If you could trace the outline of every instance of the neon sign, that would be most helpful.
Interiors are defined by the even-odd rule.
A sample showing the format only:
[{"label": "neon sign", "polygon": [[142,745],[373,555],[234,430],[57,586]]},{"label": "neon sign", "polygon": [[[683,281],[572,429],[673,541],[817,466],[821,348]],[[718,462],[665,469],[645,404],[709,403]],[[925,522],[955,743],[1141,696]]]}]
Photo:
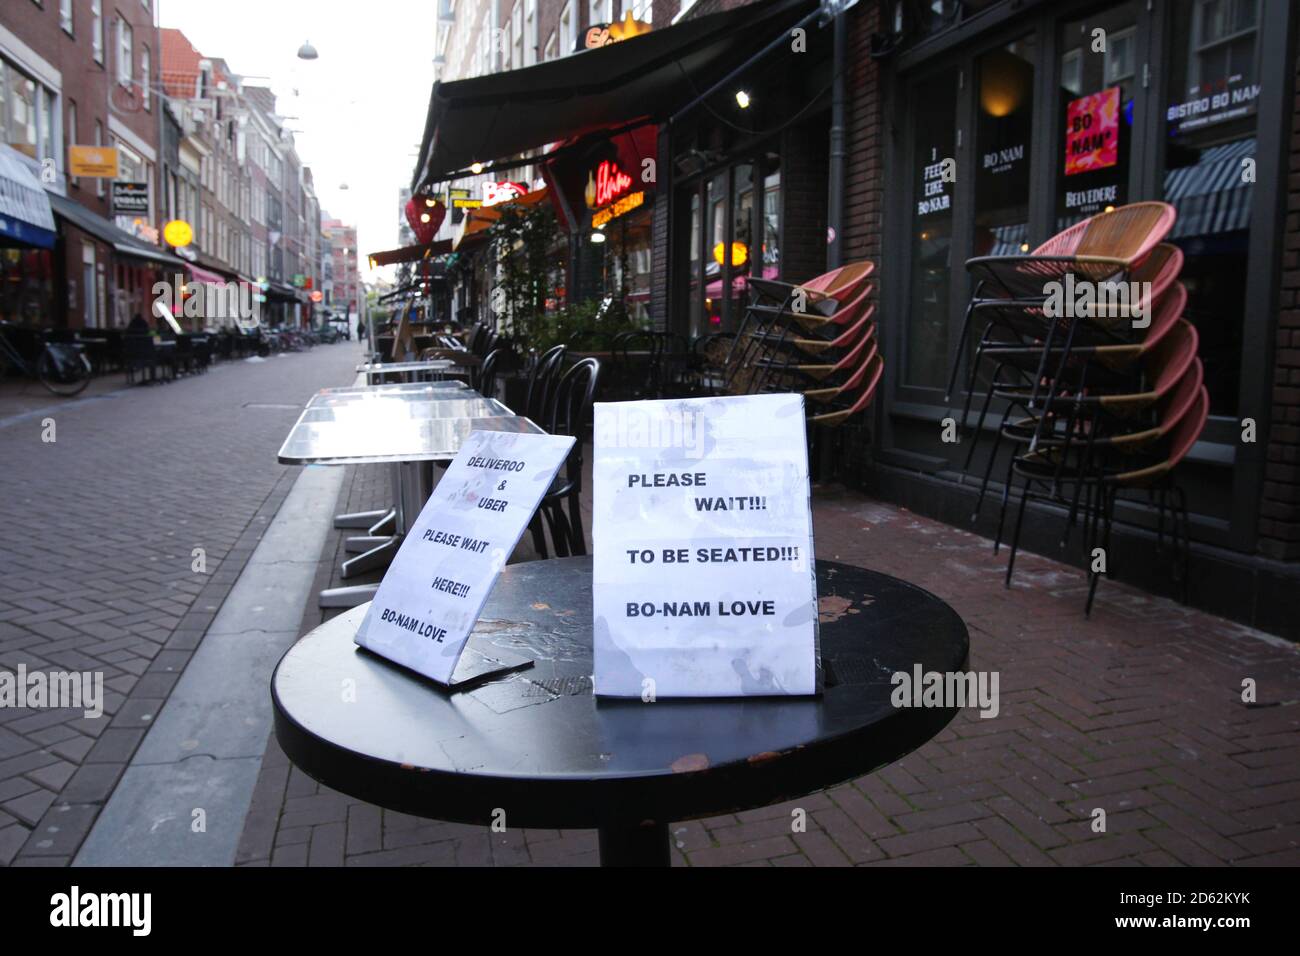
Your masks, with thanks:
[{"label": "neon sign", "polygon": [[599,227],[643,205],[646,196],[643,190],[620,198],[611,205],[593,213],[592,220],[593,227]]},{"label": "neon sign", "polygon": [[623,172],[615,162],[606,160],[599,163],[594,174],[589,174],[589,182],[584,196],[590,209],[604,206],[628,193],[632,185],[632,177]]}]

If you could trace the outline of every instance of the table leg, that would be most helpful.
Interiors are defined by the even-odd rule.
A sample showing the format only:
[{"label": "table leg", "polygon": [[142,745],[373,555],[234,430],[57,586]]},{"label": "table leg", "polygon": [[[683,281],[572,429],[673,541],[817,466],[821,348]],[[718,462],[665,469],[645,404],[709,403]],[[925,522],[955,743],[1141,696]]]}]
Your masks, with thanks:
[{"label": "table leg", "polygon": [[392,512],[385,510],[370,511],[337,515],[334,519],[334,527],[338,529],[368,529],[378,521],[382,520]]},{"label": "table leg", "polygon": [[349,586],[325,589],[318,593],[318,606],[322,608],[352,608],[373,599],[378,589],[378,584]]},{"label": "table leg", "polygon": [[372,536],[390,536],[396,532],[397,513],[395,509],[391,509],[384,513],[382,517],[369,527],[367,533]]},{"label": "table leg", "polygon": [[345,552],[352,554],[363,553],[385,543],[390,539],[392,535],[365,535],[363,536],[350,536],[345,543]]},{"label": "table leg", "polygon": [[401,538],[389,538],[382,544],[364,553],[343,562],[340,571],[340,576],[344,579],[369,571],[385,567],[390,563],[400,547],[401,543]]},{"label": "table leg", "polygon": [[666,867],[671,865],[668,824],[664,823],[642,823],[623,822],[601,826],[598,831],[600,862],[601,867]]}]

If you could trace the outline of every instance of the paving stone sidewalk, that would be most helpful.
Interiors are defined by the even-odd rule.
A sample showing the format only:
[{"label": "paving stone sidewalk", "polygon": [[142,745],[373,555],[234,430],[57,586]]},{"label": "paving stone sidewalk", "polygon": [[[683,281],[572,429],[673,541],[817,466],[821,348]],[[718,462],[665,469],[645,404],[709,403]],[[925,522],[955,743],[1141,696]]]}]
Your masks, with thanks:
[{"label": "paving stone sidewalk", "polygon": [[[1300,647],[1111,581],[1103,582],[1091,620],[1083,619],[1083,572],[1037,555],[1021,554],[1012,590],[1002,588],[1006,556],[994,557],[988,540],[840,489],[818,489],[813,498],[817,555],[882,571],[916,583],[951,603],[970,626],[972,668],[1000,673],[1001,710],[993,720],[966,711],[921,750],[873,775],[783,805],[672,825],[675,865],[1296,865],[1300,852]],[[241,865],[596,865],[595,831],[517,830],[494,835],[485,828],[423,819],[385,810],[325,788],[292,766],[271,738],[237,857]],[[356,467],[342,490],[339,512],[382,507],[389,493],[382,467]],[[344,534],[335,532],[326,543],[316,586],[334,585]],[[1259,686],[1256,706],[1242,704],[1242,681],[1250,677]],[[329,614],[312,607],[304,615],[304,633]],[[806,832],[792,832],[793,809],[807,810]],[[1095,809],[1106,810],[1106,833],[1091,830]],[[511,561],[534,558],[526,537]]]},{"label": "paving stone sidewalk", "polygon": [[[317,387],[350,383],[361,351],[358,343],[342,343],[256,362],[236,361],[166,385],[119,389],[99,379],[82,399],[34,398],[29,390],[0,390],[0,511],[8,532],[0,543],[0,670],[90,671],[103,674],[106,713],[96,720],[70,709],[0,708],[0,864],[61,865],[75,853],[300,470],[276,463],[276,451],[306,401]],[[54,417],[55,442],[42,442],[43,419]],[[194,572],[195,548],[202,548],[207,573]]]}]

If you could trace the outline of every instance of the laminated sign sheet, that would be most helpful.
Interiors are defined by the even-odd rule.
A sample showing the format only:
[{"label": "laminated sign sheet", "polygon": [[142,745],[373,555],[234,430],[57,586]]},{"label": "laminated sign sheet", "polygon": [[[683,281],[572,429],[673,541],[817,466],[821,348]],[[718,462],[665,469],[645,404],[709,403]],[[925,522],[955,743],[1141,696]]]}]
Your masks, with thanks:
[{"label": "laminated sign sheet", "polygon": [[386,573],[355,638],[357,644],[443,684],[451,684],[457,662],[498,575],[575,441],[571,437],[475,430],[469,435],[426,503]]},{"label": "laminated sign sheet", "polygon": [[593,501],[594,574],[593,587],[594,690],[599,695],[642,698],[813,694],[818,692],[817,609],[803,397],[790,394],[596,404]]}]

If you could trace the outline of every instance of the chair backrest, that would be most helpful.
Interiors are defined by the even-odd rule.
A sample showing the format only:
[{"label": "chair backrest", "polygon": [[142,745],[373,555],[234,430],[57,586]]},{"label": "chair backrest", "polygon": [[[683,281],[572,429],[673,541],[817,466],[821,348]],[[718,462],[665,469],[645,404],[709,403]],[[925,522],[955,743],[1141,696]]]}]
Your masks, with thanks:
[{"label": "chair backrest", "polygon": [[529,373],[524,412],[526,416],[535,421],[543,416],[547,407],[547,400],[557,378],[559,370],[562,366],[567,346],[562,344],[553,347],[537,357]]},{"label": "chair backrest", "polygon": [[1207,389],[1202,385],[1197,392],[1190,407],[1173,429],[1170,436],[1170,454],[1167,460],[1167,467],[1171,468],[1175,466],[1188,454],[1203,431],[1208,417],[1210,403]]},{"label": "chair backrest", "polygon": [[476,387],[480,394],[487,398],[494,398],[496,367],[503,350],[494,349],[485,356],[480,364],[476,378]]},{"label": "chair backrest", "polygon": [[1079,243],[1091,220],[1091,217],[1064,229],[1031,251],[1030,255],[1045,257],[1060,257],[1073,255],[1077,250]]},{"label": "chair backrest", "polygon": [[856,290],[874,271],[875,263],[871,260],[859,260],[829,271],[801,284],[803,288],[824,293],[836,298],[840,299]]},{"label": "chair backrest", "polygon": [[1149,390],[1162,398],[1177,384],[1197,357],[1199,338],[1196,328],[1184,319],[1179,319],[1174,326],[1148,354],[1146,369]]},{"label": "chair backrest", "polygon": [[1075,251],[1077,256],[1099,256],[1124,260],[1133,263],[1139,262],[1161,242],[1172,228],[1176,218],[1176,210],[1172,205],[1162,202],[1136,202],[1099,214],[1086,221],[1087,225]]},{"label": "chair backrest", "polygon": [[1161,403],[1157,430],[1160,435],[1167,435],[1177,427],[1192,409],[1203,387],[1204,379],[1204,370],[1200,359],[1195,359],[1182,377],[1166,395]]},{"label": "chair backrest", "polygon": [[580,487],[583,458],[583,445],[591,418],[592,407],[599,385],[601,366],[599,360],[592,356],[577,362],[564,373],[551,394],[545,422],[541,423],[548,433],[555,435],[569,435],[577,440],[568,458],[566,477]]},{"label": "chair backrest", "polygon": [[1173,329],[1183,314],[1187,300],[1187,292],[1182,282],[1177,282],[1156,299],[1152,308],[1150,324],[1142,341],[1142,352],[1147,352],[1155,348]]}]

